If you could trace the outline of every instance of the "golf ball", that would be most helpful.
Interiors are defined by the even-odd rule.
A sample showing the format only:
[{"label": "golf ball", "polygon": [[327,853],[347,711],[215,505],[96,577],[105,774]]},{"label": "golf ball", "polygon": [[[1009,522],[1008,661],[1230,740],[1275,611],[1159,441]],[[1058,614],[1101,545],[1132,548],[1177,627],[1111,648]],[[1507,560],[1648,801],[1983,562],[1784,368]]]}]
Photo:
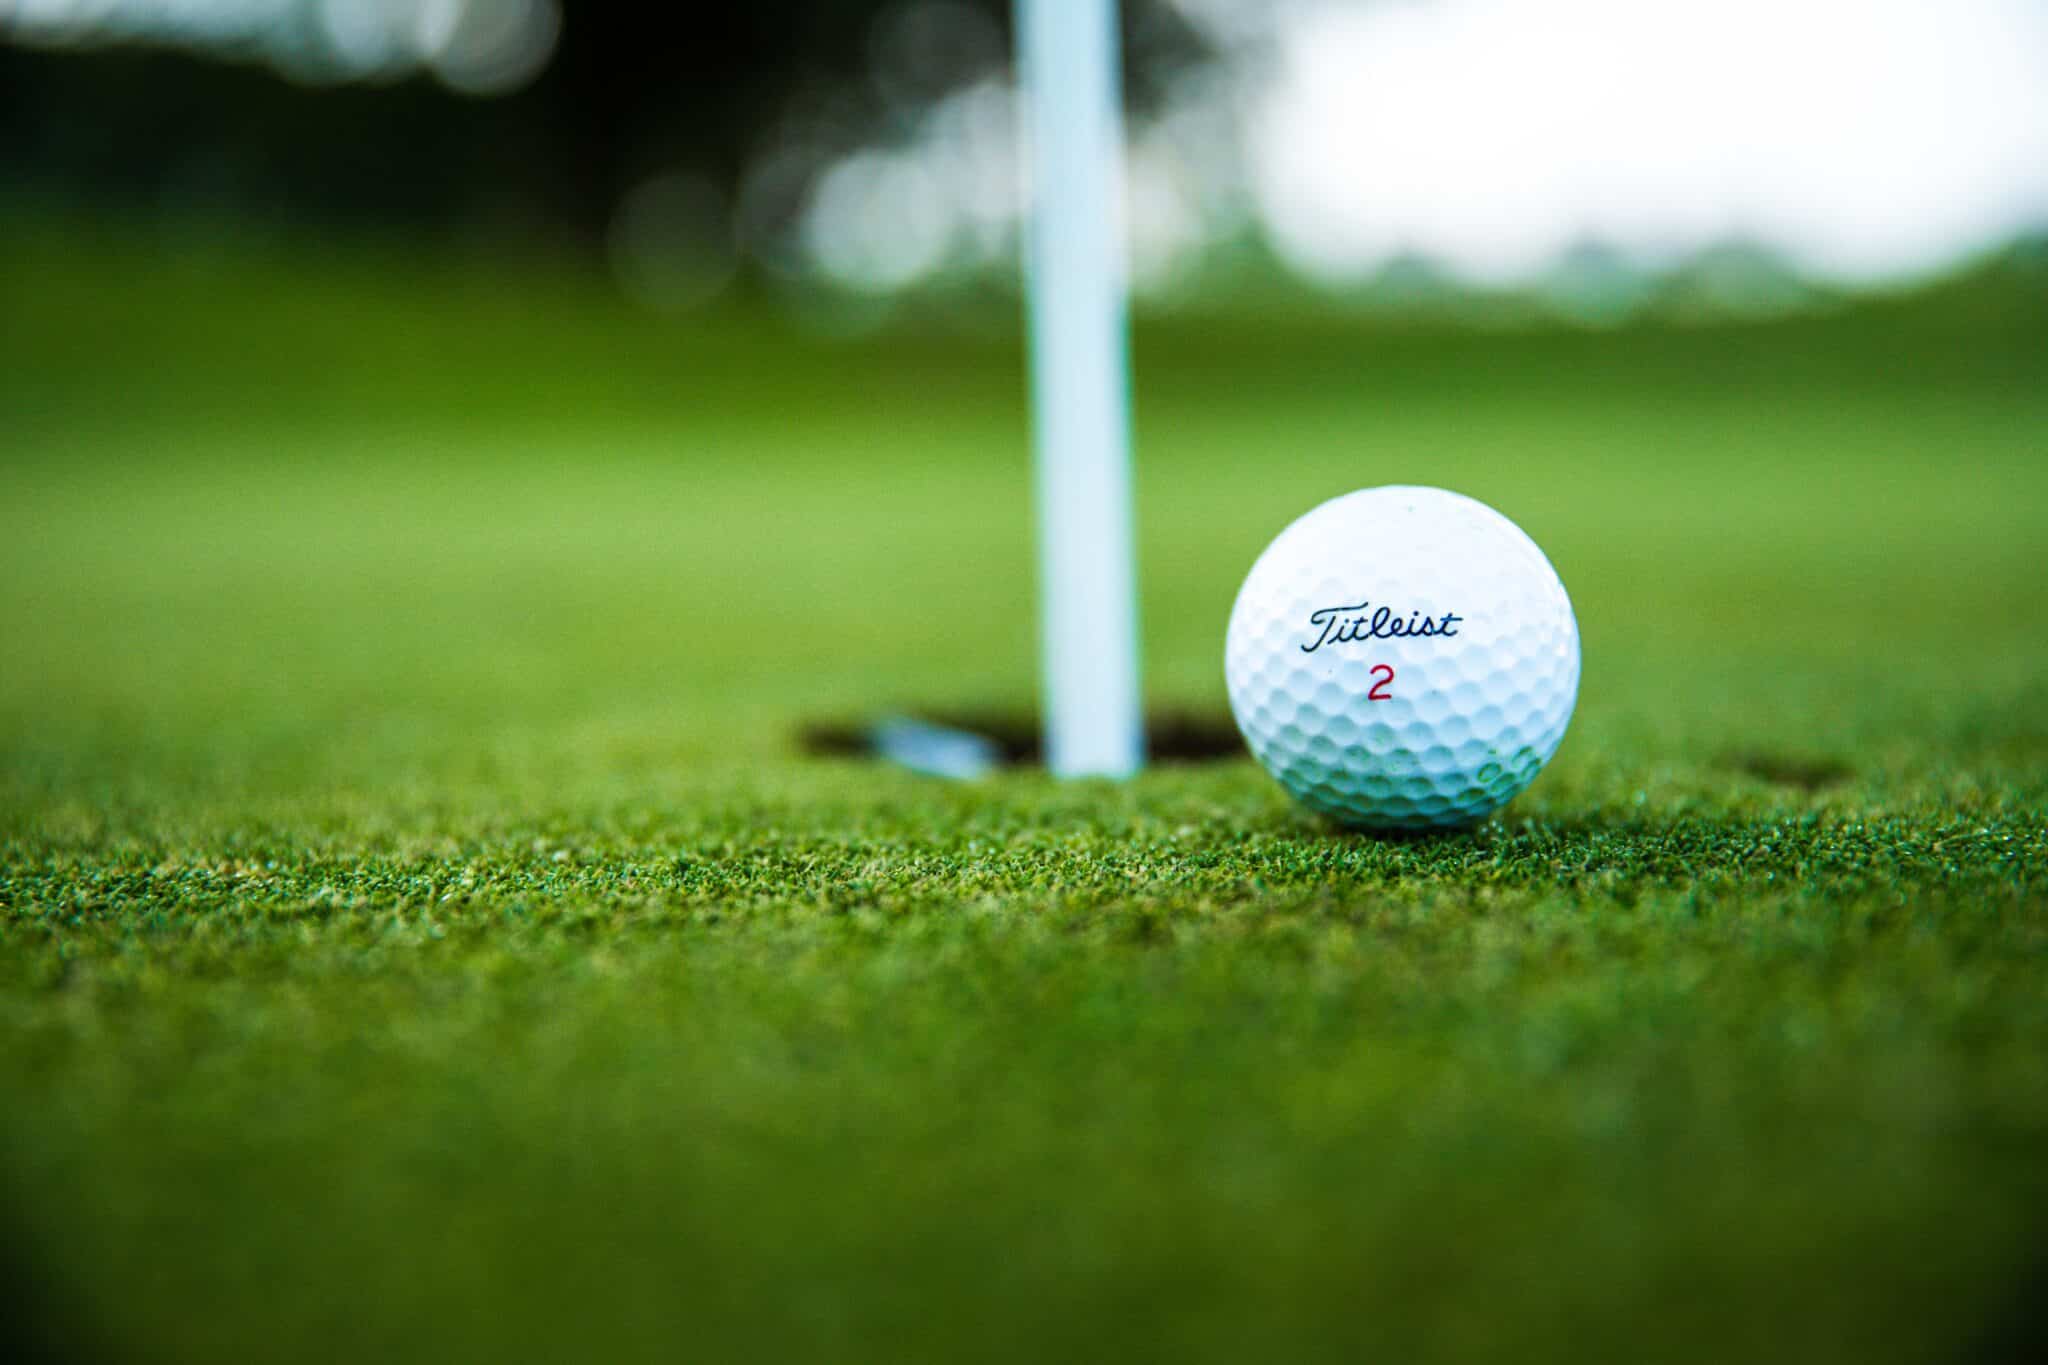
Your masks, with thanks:
[{"label": "golf ball", "polygon": [[1574,709],[1580,668],[1577,626],[1564,586],[1540,549],[1506,517],[1472,498],[1432,487],[1390,486],[1357,491],[1321,504],[1288,526],[1257,559],[1236,599],[1228,627],[1225,668],[1232,711],[1254,755],[1295,799],[1340,823],[1366,829],[1417,829],[1465,824],[1482,818],[1528,786],[1558,746]]}]

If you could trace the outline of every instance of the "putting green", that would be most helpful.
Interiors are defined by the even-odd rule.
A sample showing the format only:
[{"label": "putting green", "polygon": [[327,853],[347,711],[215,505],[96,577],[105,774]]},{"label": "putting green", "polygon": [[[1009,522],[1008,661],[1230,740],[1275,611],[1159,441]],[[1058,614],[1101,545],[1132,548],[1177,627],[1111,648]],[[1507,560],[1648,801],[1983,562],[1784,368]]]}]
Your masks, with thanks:
[{"label": "putting green", "polygon": [[1395,843],[1337,834],[1294,811],[1248,759],[1156,767],[1128,786],[1056,784],[1026,769],[961,786],[798,750],[803,725],[901,705],[1028,709],[1033,645],[1029,488],[1017,345],[928,326],[859,341],[812,341],[752,312],[668,327],[618,312],[592,284],[352,257],[173,257],[38,238],[0,309],[0,1188],[15,1256],[46,1292],[15,1321],[133,1356],[817,1358],[1927,1359],[2020,1331],[2048,1196],[2048,641],[2040,627],[2048,536],[2048,284],[2015,264],[1928,295],[1770,325],[1476,334],[1302,308],[1160,319],[1139,328],[1139,450],[1148,695],[1164,708],[1221,714],[1221,629],[1241,573],[1281,524],[1332,493],[1384,481],[1447,484],[1499,506],[1543,544],[1575,598],[1586,654],[1579,714],[1552,767],[1496,821],[1458,837]]}]

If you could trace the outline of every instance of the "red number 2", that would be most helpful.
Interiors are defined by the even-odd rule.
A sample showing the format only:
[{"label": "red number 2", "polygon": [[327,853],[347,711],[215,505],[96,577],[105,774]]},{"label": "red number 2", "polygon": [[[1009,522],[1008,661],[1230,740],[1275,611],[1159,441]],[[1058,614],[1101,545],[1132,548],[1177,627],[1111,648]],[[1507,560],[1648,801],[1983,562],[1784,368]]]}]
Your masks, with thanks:
[{"label": "red number 2", "polygon": [[1372,666],[1370,672],[1377,680],[1365,699],[1371,701],[1380,701],[1392,699],[1387,690],[1395,677],[1395,668],[1385,664]]}]

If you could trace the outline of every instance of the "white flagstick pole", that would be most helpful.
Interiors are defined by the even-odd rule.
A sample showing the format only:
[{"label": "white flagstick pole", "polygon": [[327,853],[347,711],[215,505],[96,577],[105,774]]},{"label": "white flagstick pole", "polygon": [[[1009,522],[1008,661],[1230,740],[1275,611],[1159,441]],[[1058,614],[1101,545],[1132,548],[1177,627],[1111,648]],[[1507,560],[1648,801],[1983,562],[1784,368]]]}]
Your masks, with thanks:
[{"label": "white flagstick pole", "polygon": [[1129,439],[1127,326],[1121,201],[1123,148],[1115,0],[1016,0],[1029,151],[1030,221],[1027,251],[1039,536],[1046,759],[1058,776],[1131,776],[1143,763]]}]

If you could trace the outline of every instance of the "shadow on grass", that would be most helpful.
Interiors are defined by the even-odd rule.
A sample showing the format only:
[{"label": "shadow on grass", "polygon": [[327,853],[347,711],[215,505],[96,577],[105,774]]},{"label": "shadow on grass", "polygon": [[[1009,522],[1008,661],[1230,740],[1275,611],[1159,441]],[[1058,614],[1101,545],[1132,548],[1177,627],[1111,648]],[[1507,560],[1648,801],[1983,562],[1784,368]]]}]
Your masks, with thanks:
[{"label": "shadow on grass", "polygon": [[1842,784],[1854,775],[1848,764],[1833,759],[1797,756],[1756,751],[1742,751],[1725,756],[1719,765],[1772,784],[1811,792]]},{"label": "shadow on grass", "polygon": [[39,1243],[0,1181],[0,1359],[30,1365],[70,1365],[113,1358],[97,1330],[93,1328],[76,1294],[36,1254]]},{"label": "shadow on grass", "polygon": [[2017,1276],[2003,1298],[1997,1302],[1977,1335],[1956,1358],[1964,1365],[1995,1365],[2041,1359],[2048,1342],[2048,1222],[2037,1229],[2037,1247],[2032,1264]]}]

